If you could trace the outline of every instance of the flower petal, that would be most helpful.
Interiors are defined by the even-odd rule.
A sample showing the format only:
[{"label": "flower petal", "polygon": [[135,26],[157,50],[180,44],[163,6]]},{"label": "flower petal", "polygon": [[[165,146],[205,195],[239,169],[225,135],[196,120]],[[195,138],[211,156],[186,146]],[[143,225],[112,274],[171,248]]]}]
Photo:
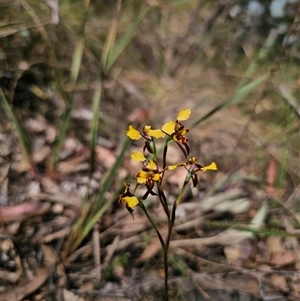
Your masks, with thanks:
[{"label": "flower petal", "polygon": [[133,140],[139,140],[141,138],[141,134],[135,129],[134,129],[130,124],[126,133],[129,138]]},{"label": "flower petal", "polygon": [[156,173],[153,177],[153,181],[160,181],[161,179],[161,175],[158,173]]},{"label": "flower petal", "polygon": [[140,171],[136,174],[137,181],[139,184],[143,184],[146,183],[147,177],[148,177],[148,173],[142,170]]},{"label": "flower petal", "polygon": [[162,130],[164,132],[168,134],[168,135],[172,135],[175,131],[175,127],[176,123],[174,121],[171,121],[167,122],[167,123],[163,125]]},{"label": "flower petal", "polygon": [[128,195],[128,197],[124,197],[123,200],[128,204],[126,205],[130,208],[134,207],[139,203],[138,199],[134,196],[129,197]]},{"label": "flower petal", "polygon": [[177,120],[182,121],[187,120],[189,117],[191,113],[191,109],[187,108],[188,109],[181,110],[178,115],[177,118]]},{"label": "flower petal", "polygon": [[146,166],[147,169],[151,171],[155,171],[158,170],[158,167],[156,162],[152,160],[149,160],[149,161]]},{"label": "flower petal", "polygon": [[170,170],[173,170],[177,168],[178,167],[187,166],[187,164],[185,161],[184,163],[180,163],[175,165],[172,165],[168,166],[169,171]]},{"label": "flower petal", "polygon": [[217,170],[217,166],[215,162],[212,162],[210,165],[202,167],[201,169],[202,171],[213,170]]},{"label": "flower petal", "polygon": [[155,138],[164,138],[165,136],[165,134],[159,129],[153,129],[155,130],[149,129],[148,132],[149,135]]},{"label": "flower petal", "polygon": [[144,162],[146,159],[143,153],[141,152],[133,152],[131,155],[132,160],[139,162]]},{"label": "flower petal", "polygon": [[143,129],[144,132],[146,133],[150,132],[148,131],[151,130],[151,126],[147,125],[145,125]]}]

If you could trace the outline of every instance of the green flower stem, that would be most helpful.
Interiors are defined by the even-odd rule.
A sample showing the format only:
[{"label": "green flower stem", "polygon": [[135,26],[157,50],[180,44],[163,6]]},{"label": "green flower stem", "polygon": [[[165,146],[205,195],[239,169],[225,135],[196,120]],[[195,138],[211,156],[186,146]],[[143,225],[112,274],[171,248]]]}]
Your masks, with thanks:
[{"label": "green flower stem", "polygon": [[159,199],[167,216],[169,222],[170,218],[170,215],[168,206],[166,198],[164,193],[161,187],[161,183],[157,182],[157,186]]},{"label": "green flower stem", "polygon": [[[175,202],[175,203],[177,207],[180,203],[182,199],[182,198],[185,188],[187,185],[189,181],[187,181],[185,180],[181,189],[177,198]],[[190,176],[189,180],[191,178]]]},{"label": "green flower stem", "polygon": [[153,155],[154,161],[157,161],[157,153],[155,141],[154,140],[150,142],[150,147],[152,151]]},{"label": "green flower stem", "polygon": [[168,136],[165,141],[165,142],[163,150],[163,168],[164,170],[167,164],[166,159],[168,147],[168,143],[172,140],[172,138]]},{"label": "green flower stem", "polygon": [[161,244],[163,249],[165,249],[165,243],[160,233],[155,224],[149,215],[147,210],[143,203],[141,202],[139,202],[138,206],[143,210],[146,216],[150,222],[152,227],[156,232]]},{"label": "green flower stem", "polygon": [[165,279],[164,277],[165,290],[166,300],[168,300],[168,275],[169,277],[168,268],[168,253],[171,237],[172,232],[175,221],[176,214],[176,210],[178,205],[181,201],[185,188],[188,182],[185,181],[176,200],[173,204],[171,215],[171,217],[168,216],[168,233],[164,249],[163,247],[164,265]]},{"label": "green flower stem", "polygon": [[174,226],[176,209],[177,207],[176,202],[174,202],[172,209],[171,219],[168,219],[168,233],[165,245],[165,248],[163,249],[164,261],[164,265],[165,279],[164,277],[165,290],[166,300],[168,300],[168,275],[169,277],[168,268],[168,253],[171,237],[173,226]]},{"label": "green flower stem", "polygon": [[164,267],[164,280],[165,296],[165,300],[169,301],[168,294],[168,250],[169,244],[166,244],[166,246],[167,247],[163,248]]},{"label": "green flower stem", "polygon": [[165,280],[164,278],[165,288],[166,300],[168,300],[168,253],[171,237],[172,232],[175,221],[176,214],[176,210],[179,203],[181,202],[184,191],[187,185],[188,181],[185,181],[182,187],[176,200],[173,205],[171,215],[171,217],[168,217],[168,233],[165,245],[164,249],[163,247],[164,262]]},{"label": "green flower stem", "polygon": [[[142,202],[139,202],[138,206],[143,210],[146,216],[150,222],[153,228],[156,232],[162,246],[164,262],[164,267],[165,277],[164,281],[165,293],[165,300],[167,301],[169,300],[168,295],[168,250],[169,242],[167,247],[160,233],[155,224],[149,215],[147,211],[147,210]],[[170,221],[168,217],[168,224],[170,224]],[[168,236],[169,238],[169,234],[168,232]]]}]

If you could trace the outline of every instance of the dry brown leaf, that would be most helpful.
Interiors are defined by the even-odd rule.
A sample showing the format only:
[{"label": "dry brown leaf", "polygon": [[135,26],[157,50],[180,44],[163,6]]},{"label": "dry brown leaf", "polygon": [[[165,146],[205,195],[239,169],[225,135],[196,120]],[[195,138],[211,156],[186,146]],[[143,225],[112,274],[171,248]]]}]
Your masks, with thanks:
[{"label": "dry brown leaf", "polygon": [[273,254],[269,262],[277,268],[281,268],[288,265],[292,264],[296,262],[296,258],[295,254],[291,251],[288,251],[288,250],[281,253],[277,253]]},{"label": "dry brown leaf", "polygon": [[45,132],[45,138],[47,143],[53,143],[55,141],[57,133],[55,127],[49,124],[48,125]]},{"label": "dry brown leaf", "polygon": [[277,173],[277,165],[275,161],[270,161],[267,168],[266,173],[266,181],[267,185],[266,190],[267,194],[270,196],[274,195],[275,191],[275,184]]},{"label": "dry brown leaf", "polygon": [[24,126],[28,132],[35,133],[40,133],[46,130],[47,128],[47,120],[41,115],[36,115],[35,118],[29,118],[24,121]]},{"label": "dry brown leaf", "polygon": [[0,218],[2,222],[5,222],[20,221],[32,216],[41,215],[49,211],[51,206],[50,203],[44,203],[40,202],[30,203],[26,202],[28,203],[24,203],[13,206],[1,206],[0,209]]},{"label": "dry brown leaf", "polygon": [[58,259],[57,255],[52,246],[48,245],[41,245],[41,248],[44,255],[44,260],[45,264],[49,267],[51,267],[55,265]]},{"label": "dry brown leaf", "polygon": [[25,159],[23,155],[20,153],[15,155],[15,160],[12,162],[11,169],[15,172],[19,174],[23,173],[31,169],[31,167],[27,159]]},{"label": "dry brown leaf", "polygon": [[110,150],[104,147],[98,145],[96,148],[96,154],[97,158],[105,168],[110,169],[114,164],[116,160],[116,155]]},{"label": "dry brown leaf", "polygon": [[300,272],[296,273],[290,276],[291,283],[290,284],[291,288],[298,296],[299,298],[300,296],[300,284],[299,286],[300,280],[300,273],[298,273]]},{"label": "dry brown leaf", "polygon": [[230,275],[224,279],[224,284],[234,290],[245,293],[253,295],[260,296],[259,285],[257,280],[247,275]]},{"label": "dry brown leaf", "polygon": [[36,274],[34,278],[31,280],[21,285],[16,286],[12,288],[0,293],[0,300],[19,301],[23,300],[22,299],[36,290],[46,281],[51,271],[47,268],[40,268],[36,270]]},{"label": "dry brown leaf", "polygon": [[47,156],[51,153],[51,148],[46,143],[46,141],[44,137],[35,137],[35,138],[32,143],[33,144],[32,149],[32,159],[35,163],[39,163],[45,160]]},{"label": "dry brown leaf", "polygon": [[242,264],[247,260],[253,249],[253,246],[248,239],[241,242],[240,243],[233,245],[224,247],[224,253],[226,257],[228,264],[240,267],[244,265]]},{"label": "dry brown leaf", "polygon": [[82,148],[82,144],[79,141],[72,137],[67,137],[64,142],[63,150],[62,151],[60,155],[60,159],[63,160],[64,160],[68,157],[72,155],[77,150],[80,148]]},{"label": "dry brown leaf", "polygon": [[268,278],[274,286],[275,287],[280,289],[280,291],[284,292],[288,292],[289,290],[286,279],[285,275],[279,274],[271,274]]},{"label": "dry brown leaf", "polygon": [[275,236],[271,236],[267,238],[266,242],[266,246],[268,254],[269,259],[274,255],[279,253],[280,254],[284,252],[285,251],[285,247],[284,249],[283,244],[280,237]]},{"label": "dry brown leaf", "polygon": [[65,289],[63,289],[63,296],[64,300],[73,301],[86,301],[83,298],[76,295],[72,292]]},{"label": "dry brown leaf", "polygon": [[53,202],[58,202],[66,205],[73,206],[80,208],[82,203],[82,198],[75,192],[67,192],[61,191],[60,187],[54,182],[48,178],[47,179],[46,177],[41,179],[41,184],[42,182],[43,190],[47,193],[39,193],[32,196],[39,199],[46,200]]},{"label": "dry brown leaf", "polygon": [[89,149],[82,149],[80,153],[75,155],[72,157],[68,158],[68,160],[62,161],[59,163],[57,168],[60,173],[66,174],[73,173],[86,170],[90,167],[88,161],[90,154],[88,150]]}]

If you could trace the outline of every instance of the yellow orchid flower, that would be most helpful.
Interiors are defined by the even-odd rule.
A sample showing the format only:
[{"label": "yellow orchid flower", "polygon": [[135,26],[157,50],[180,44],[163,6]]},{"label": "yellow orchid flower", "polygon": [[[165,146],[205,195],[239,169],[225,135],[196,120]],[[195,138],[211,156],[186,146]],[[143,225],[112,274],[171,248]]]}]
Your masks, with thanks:
[{"label": "yellow orchid flower", "polygon": [[119,196],[119,203],[123,203],[124,202],[126,203],[126,207],[128,211],[129,211],[133,218],[133,211],[135,210],[131,209],[139,204],[139,200],[129,191],[130,185],[131,184],[125,183],[124,185],[125,186],[125,190],[124,193]]},{"label": "yellow orchid flower", "polygon": [[[188,156],[189,152],[188,139],[186,135],[189,131],[189,129],[185,127],[181,121],[184,121],[188,119],[191,113],[191,111],[188,107],[188,109],[181,110],[178,114],[176,121],[170,121],[164,124],[162,128],[162,131],[174,140],[183,152],[186,157]],[[184,146],[185,148],[182,147]]]},{"label": "yellow orchid flower", "polygon": [[138,140],[142,137],[143,137],[147,140],[151,140],[153,136],[153,138],[163,138],[165,137],[165,133],[161,132],[163,131],[159,129],[152,129],[152,127],[148,125],[145,125],[143,129],[143,133],[141,133],[137,130],[131,125],[129,125],[128,129],[126,132],[127,136],[131,139],[134,140]]},{"label": "yellow orchid flower", "polygon": [[199,171],[217,170],[217,166],[215,162],[213,162],[210,164],[206,166],[199,165],[195,157],[190,157],[187,162],[185,162],[173,165],[168,166],[168,170],[172,170],[171,171],[177,168],[178,167],[185,167],[188,171],[188,173],[185,182],[186,184],[192,177],[193,183],[193,185],[196,186],[198,181],[196,172],[197,173]]}]

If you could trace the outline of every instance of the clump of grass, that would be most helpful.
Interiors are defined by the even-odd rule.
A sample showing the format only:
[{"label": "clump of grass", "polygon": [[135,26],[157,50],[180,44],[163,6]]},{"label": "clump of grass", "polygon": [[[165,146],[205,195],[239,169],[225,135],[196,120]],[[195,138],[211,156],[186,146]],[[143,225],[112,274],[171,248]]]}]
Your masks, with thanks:
[{"label": "clump of grass", "polygon": [[[119,0],[116,4],[115,11],[102,53],[101,59],[102,69],[99,73],[99,76],[93,98],[93,103],[92,107],[93,115],[90,128],[90,148],[91,152],[90,159],[91,173],[94,169],[95,163],[95,148],[97,143],[99,123],[100,106],[101,100],[103,75],[108,74],[114,63],[130,41],[134,35],[137,27],[147,12],[149,8],[142,8],[138,18],[133,23],[123,36],[117,39],[116,38],[118,23],[118,18],[121,8],[121,1]],[[131,143],[129,139],[123,139],[123,145],[120,153],[113,167],[109,172],[105,180],[101,186],[100,193],[98,197],[91,196],[87,196],[84,202],[81,211],[72,228],[66,243],[63,257],[65,257],[73,252],[81,243],[90,232],[93,227],[115,200],[116,196],[107,201],[105,198],[105,194],[110,188],[114,179],[116,176],[120,167],[125,154]],[[77,77],[80,64],[78,62],[82,54],[82,51],[77,51],[73,60],[76,67],[74,73],[74,84]]]}]

